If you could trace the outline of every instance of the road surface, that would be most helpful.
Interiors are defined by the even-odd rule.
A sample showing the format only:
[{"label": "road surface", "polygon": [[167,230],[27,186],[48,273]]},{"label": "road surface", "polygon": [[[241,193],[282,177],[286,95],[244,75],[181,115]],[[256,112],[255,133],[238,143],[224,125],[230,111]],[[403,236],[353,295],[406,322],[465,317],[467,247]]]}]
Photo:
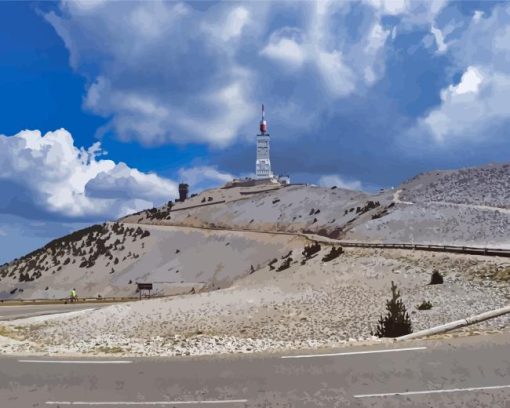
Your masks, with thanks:
[{"label": "road surface", "polygon": [[510,333],[500,335],[475,336],[448,340],[434,340],[332,350],[321,356],[318,352],[300,354],[189,358],[117,358],[113,355],[99,358],[79,357],[0,357],[0,407],[10,408],[79,406],[84,407],[199,407],[204,406],[227,407],[332,407],[507,407],[510,400]]},{"label": "road surface", "polygon": [[18,305],[4,305],[0,306],[0,321],[4,321],[30,317],[46,315],[69,312],[108,306],[112,304],[85,303],[67,304],[61,303],[63,304],[56,304],[36,305],[32,304]]}]

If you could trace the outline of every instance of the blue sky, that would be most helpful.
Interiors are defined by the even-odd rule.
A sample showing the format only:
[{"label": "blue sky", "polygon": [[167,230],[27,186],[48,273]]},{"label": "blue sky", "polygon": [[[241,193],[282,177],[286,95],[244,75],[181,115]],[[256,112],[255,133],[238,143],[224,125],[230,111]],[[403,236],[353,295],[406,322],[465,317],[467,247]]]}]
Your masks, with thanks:
[{"label": "blue sky", "polygon": [[0,222],[0,262],[7,261],[58,236],[89,223],[112,219],[131,211],[160,204],[176,196],[176,183],[187,180],[194,190],[220,184],[232,177],[253,173],[255,151],[254,146],[261,102],[265,104],[272,140],[272,159],[275,172],[290,174],[293,180],[369,190],[393,186],[422,171],[507,161],[510,151],[507,139],[510,110],[507,100],[510,89],[510,4],[485,1],[450,2],[443,0],[375,0],[330,2],[187,2],[82,0],[53,2],[0,2]]}]

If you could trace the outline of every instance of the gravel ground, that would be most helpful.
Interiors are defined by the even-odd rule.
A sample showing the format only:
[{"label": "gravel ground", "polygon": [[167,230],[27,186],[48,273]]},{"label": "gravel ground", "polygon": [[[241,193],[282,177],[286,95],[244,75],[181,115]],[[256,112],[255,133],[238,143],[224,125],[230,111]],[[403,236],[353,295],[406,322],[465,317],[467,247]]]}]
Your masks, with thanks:
[{"label": "gravel ground", "polygon": [[[39,352],[47,354],[80,353],[153,356],[160,355],[199,355],[223,353],[244,353],[333,347],[348,343],[381,341],[371,335],[390,295],[390,285],[393,280],[400,289],[415,331],[507,305],[510,294],[507,278],[510,270],[510,260],[498,258],[393,250],[347,249],[343,255],[327,263],[320,261],[330,249],[324,247],[319,254],[302,265],[301,253],[291,254],[294,260],[290,268],[280,272],[265,267],[238,281],[230,288],[205,293],[121,304],[72,316],[54,316],[46,320],[24,319],[0,326],[0,335],[7,336],[0,343],[0,352]],[[510,317],[500,317],[463,330],[466,334],[509,329]],[[428,285],[433,269],[440,271],[446,279],[443,285]],[[427,311],[417,311],[416,306],[424,300],[430,301],[434,307]],[[278,259],[277,267],[284,261]]]}]

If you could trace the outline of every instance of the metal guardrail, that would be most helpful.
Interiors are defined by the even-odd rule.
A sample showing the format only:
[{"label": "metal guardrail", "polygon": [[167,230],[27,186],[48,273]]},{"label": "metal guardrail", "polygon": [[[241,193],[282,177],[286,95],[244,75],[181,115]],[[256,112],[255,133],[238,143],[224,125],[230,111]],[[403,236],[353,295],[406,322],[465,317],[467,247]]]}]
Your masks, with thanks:
[{"label": "metal guardrail", "polygon": [[272,231],[243,228],[233,228],[205,226],[198,227],[179,224],[168,224],[171,226],[202,230],[222,231],[233,232],[249,232],[276,235],[299,236],[308,240],[320,242],[326,244],[338,245],[346,247],[374,248],[385,249],[399,249],[418,250],[455,253],[473,255],[491,256],[510,257],[510,249],[482,247],[461,246],[449,245],[425,244],[393,243],[378,243],[360,242],[344,241],[320,235],[301,232],[279,231]]},{"label": "metal guardrail", "polygon": [[188,210],[212,205],[221,204],[226,202],[226,200],[219,200],[221,201],[207,202],[198,204],[186,207],[178,208],[172,208],[170,211],[170,213],[180,211]]},{"label": "metal guardrail", "polygon": [[[61,304],[70,303],[69,298],[49,299],[42,298],[40,299],[0,299],[0,307],[3,305],[31,305],[54,304]],[[103,297],[99,298],[95,297],[96,298],[80,298],[72,304],[102,303],[110,303],[125,302],[134,300],[138,300],[138,297]]]},{"label": "metal guardrail", "polygon": [[367,243],[351,242],[337,241],[339,245],[347,247],[353,247],[398,249],[422,250],[426,251],[443,252],[457,253],[475,255],[491,256],[510,257],[510,249],[488,248],[464,246],[421,244],[390,243]]},{"label": "metal guardrail", "polygon": [[505,307],[501,308],[465,318],[445,324],[406,335],[396,338],[395,341],[409,340],[444,333],[463,327],[474,324],[510,313],[510,305]]}]

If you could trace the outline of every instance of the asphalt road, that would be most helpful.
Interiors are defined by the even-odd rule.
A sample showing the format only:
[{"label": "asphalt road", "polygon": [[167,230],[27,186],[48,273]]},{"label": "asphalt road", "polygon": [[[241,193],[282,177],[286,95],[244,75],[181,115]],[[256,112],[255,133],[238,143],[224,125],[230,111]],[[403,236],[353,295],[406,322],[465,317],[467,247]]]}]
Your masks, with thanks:
[{"label": "asphalt road", "polygon": [[106,358],[0,357],[0,404],[1,408],[56,407],[76,406],[87,407],[155,407],[205,406],[228,407],[431,407],[510,407],[510,333],[503,335],[480,336],[438,341],[405,342],[375,347],[354,347],[332,351],[325,355],[314,352],[311,357],[304,355],[271,355],[194,358]]},{"label": "asphalt road", "polygon": [[53,314],[71,312],[86,309],[90,309],[112,305],[110,304],[85,303],[67,304],[60,304],[32,305],[4,305],[0,306],[0,321],[12,320],[16,319]]}]

